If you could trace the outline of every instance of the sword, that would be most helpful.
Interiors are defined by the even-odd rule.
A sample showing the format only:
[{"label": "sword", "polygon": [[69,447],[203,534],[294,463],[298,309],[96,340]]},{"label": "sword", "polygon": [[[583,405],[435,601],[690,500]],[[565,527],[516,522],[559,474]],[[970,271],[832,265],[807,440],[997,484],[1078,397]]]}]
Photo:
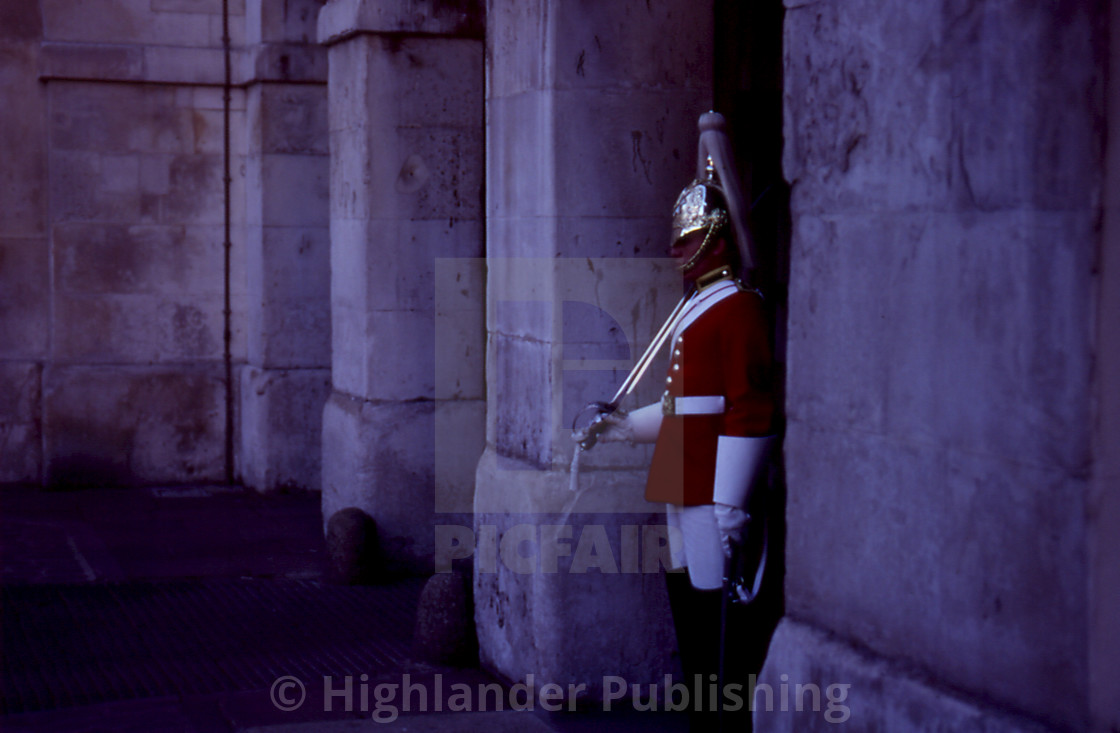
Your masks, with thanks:
[{"label": "sword", "polygon": [[589,450],[596,445],[599,435],[610,426],[603,418],[617,411],[622,400],[632,392],[676,326],[687,302],[694,296],[695,290],[682,297],[647,348],[609,402],[596,401],[588,404],[574,418],[572,428],[574,433],[576,424],[582,416],[590,410],[595,410],[596,414],[585,430],[585,437],[577,443],[577,451]]}]

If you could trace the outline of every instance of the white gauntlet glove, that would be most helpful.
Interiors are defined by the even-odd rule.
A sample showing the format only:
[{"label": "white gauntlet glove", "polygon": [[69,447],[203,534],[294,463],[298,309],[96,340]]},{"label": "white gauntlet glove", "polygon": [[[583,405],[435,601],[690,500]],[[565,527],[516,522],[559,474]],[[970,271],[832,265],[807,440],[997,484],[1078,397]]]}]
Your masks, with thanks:
[{"label": "white gauntlet glove", "polygon": [[608,425],[605,430],[599,434],[599,441],[607,443],[612,442],[634,442],[634,427],[633,420],[629,413],[619,410],[613,413],[601,415],[601,420]]},{"label": "white gauntlet glove", "polygon": [[715,517],[719,531],[721,544],[725,557],[730,557],[732,544],[742,542],[742,531],[750,518],[749,514],[742,509],[717,502],[714,506]]},{"label": "white gauntlet glove", "polygon": [[[662,413],[659,401],[628,413],[622,410],[602,415],[597,419],[608,426],[598,436],[598,442],[612,442],[647,443],[655,441],[660,428]],[[572,440],[578,443],[586,439],[588,428],[573,431]]]},{"label": "white gauntlet glove", "polygon": [[586,427],[573,431],[571,437],[574,443],[581,443],[585,440],[592,429],[599,430],[596,438],[597,442],[618,442],[632,440],[633,431],[632,422],[628,414],[620,410],[614,413],[598,415],[593,422]]}]

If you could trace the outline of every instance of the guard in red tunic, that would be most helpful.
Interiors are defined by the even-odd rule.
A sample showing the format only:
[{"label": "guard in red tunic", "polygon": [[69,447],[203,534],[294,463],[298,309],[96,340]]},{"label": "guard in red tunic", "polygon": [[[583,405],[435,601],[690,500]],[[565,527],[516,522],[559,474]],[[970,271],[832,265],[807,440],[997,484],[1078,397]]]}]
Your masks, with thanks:
[{"label": "guard in red tunic", "polygon": [[[647,500],[666,503],[673,556],[688,572],[666,574],[685,679],[691,689],[698,675],[705,691],[713,676],[736,666],[721,663],[722,628],[726,626],[722,594],[726,562],[748,521],[748,501],[766,463],[773,437],[775,407],[770,343],[761,295],[736,278],[752,265],[744,209],[721,115],[709,113],[701,118],[701,175],[681,192],[674,209],[670,253],[693,292],[671,326],[670,357],[661,401],[625,414],[620,411],[601,417],[609,426],[598,438],[605,441],[656,442],[645,493]],[[712,716],[693,716],[693,726],[714,731]],[[721,674],[720,681],[726,685],[739,675]],[[746,688],[740,688],[744,709],[748,704]],[[741,715],[736,717],[736,730],[745,730]]]}]

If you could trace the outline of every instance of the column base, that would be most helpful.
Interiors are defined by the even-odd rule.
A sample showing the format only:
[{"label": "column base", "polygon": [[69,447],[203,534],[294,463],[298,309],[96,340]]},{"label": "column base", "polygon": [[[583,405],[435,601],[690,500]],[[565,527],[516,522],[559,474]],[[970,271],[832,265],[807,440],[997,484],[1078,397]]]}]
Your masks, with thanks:
[{"label": "column base", "polygon": [[[544,470],[499,457],[489,448],[480,462],[476,476],[473,561],[476,624],[482,665],[512,682],[524,682],[531,673],[538,690],[547,681],[562,685],[566,694],[572,684],[581,702],[603,702],[605,690],[617,699],[616,706],[629,706],[631,690],[641,683],[644,692],[676,670],[675,641],[661,564],[666,562],[663,507],[643,500],[644,471],[586,471],[581,477],[579,492],[570,492],[568,471]],[[625,689],[625,699],[618,697],[618,689]]]},{"label": "column base", "polygon": [[772,640],[767,660],[754,691],[754,730],[760,733],[807,733],[836,730],[836,724],[846,723],[856,730],[911,731],[983,731],[987,733],[1041,733],[1052,729],[1040,723],[951,694],[893,662],[858,649],[812,626],[787,618],[782,620]]},{"label": "column base", "polygon": [[[324,527],[334,513],[348,507],[358,507],[375,519],[385,572],[427,575],[434,571],[434,538],[437,525],[469,523],[469,496],[474,487],[457,479],[456,467],[467,461],[473,463],[482,452],[485,403],[480,400],[388,402],[370,402],[333,391],[323,411],[323,438],[322,503]],[[455,435],[456,440],[438,438]]]},{"label": "column base", "polygon": [[319,490],[321,485],[321,452],[322,408],[330,392],[330,369],[277,370],[246,366],[241,369],[241,452],[240,476],[245,485],[259,491],[269,491],[287,488]]}]

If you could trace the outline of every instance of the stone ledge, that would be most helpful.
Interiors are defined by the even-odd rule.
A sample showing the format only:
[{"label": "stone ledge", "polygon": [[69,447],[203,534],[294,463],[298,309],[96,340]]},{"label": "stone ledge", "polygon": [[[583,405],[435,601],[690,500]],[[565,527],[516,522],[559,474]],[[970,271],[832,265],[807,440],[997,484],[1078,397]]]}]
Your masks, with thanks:
[{"label": "stone ledge", "polygon": [[[892,660],[860,650],[822,630],[786,616],[776,630],[755,693],[754,729],[762,733],[805,733],[834,730],[837,723],[850,723],[854,730],[921,731],[971,731],[989,733],[1042,733],[1052,729],[1041,723],[940,688],[930,680]],[[814,705],[813,689],[818,690]],[[800,685],[805,694],[797,694]]]},{"label": "stone ledge", "polygon": [[320,12],[318,22],[319,43],[330,46],[362,34],[386,34],[441,35],[482,39],[484,34],[484,16],[480,3],[475,0],[459,0],[455,2],[438,2],[434,0],[330,0]]},{"label": "stone ledge", "polygon": [[[41,46],[39,81],[61,80],[82,81],[182,84],[220,86],[225,82],[224,50],[220,48],[154,46],[57,42],[43,42]],[[233,86],[242,87],[253,83],[268,82],[325,84],[327,80],[327,55],[321,47],[302,44],[267,43],[245,48],[233,48],[231,55],[231,74]]]},{"label": "stone ledge", "polygon": [[[83,80],[105,82],[168,83],[207,85],[221,85],[225,81],[223,48],[177,47],[56,42],[43,42],[41,46],[40,80]],[[232,56],[232,74],[235,84],[243,84],[247,77],[248,55],[244,49],[234,49]]]}]

